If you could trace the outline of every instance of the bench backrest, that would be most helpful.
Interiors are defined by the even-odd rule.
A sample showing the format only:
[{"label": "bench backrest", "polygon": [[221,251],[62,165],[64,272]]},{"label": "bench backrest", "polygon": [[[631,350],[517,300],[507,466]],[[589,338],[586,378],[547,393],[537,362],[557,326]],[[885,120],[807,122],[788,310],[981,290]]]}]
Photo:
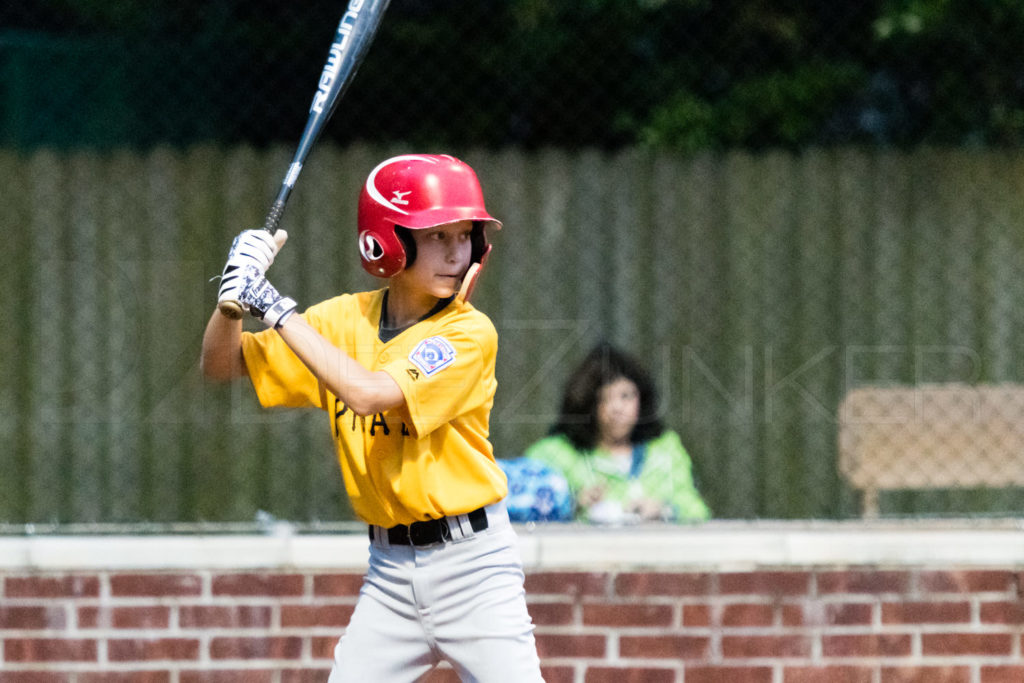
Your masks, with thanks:
[{"label": "bench backrest", "polygon": [[839,406],[839,470],[853,487],[864,492],[863,515],[878,515],[878,492],[882,490],[1024,486],[1024,385],[999,385],[937,384],[899,387],[862,387],[849,392]]}]

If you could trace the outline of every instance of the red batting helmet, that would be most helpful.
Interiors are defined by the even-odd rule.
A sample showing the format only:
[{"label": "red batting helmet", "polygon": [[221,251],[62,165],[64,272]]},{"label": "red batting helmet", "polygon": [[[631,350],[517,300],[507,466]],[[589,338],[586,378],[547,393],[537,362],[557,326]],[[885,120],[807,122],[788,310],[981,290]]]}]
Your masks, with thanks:
[{"label": "red batting helmet", "polygon": [[489,250],[485,230],[487,223],[499,230],[502,224],[487,213],[479,180],[472,168],[460,160],[447,155],[409,154],[387,159],[371,171],[361,192],[358,207],[359,246],[362,266],[370,274],[381,277],[391,277],[406,267],[408,254],[395,229],[397,225],[412,230],[429,228],[462,220],[475,221],[472,262],[481,262]]}]

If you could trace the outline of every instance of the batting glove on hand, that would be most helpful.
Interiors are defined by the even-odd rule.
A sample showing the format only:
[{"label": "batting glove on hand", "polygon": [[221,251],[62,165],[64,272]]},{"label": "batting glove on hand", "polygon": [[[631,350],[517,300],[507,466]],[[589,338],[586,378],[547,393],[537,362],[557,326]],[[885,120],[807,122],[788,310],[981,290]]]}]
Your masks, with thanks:
[{"label": "batting glove on hand", "polygon": [[285,243],[288,236],[286,231],[278,230],[273,235],[265,230],[246,230],[236,236],[230,248],[227,261],[222,273],[217,302],[228,301],[240,301],[239,294],[241,288],[244,284],[240,277],[242,270],[249,266],[256,268],[261,274],[265,274],[274,261],[276,254]]},{"label": "batting glove on hand", "polygon": [[252,265],[243,267],[239,277],[243,283],[239,294],[238,301],[249,310],[253,316],[263,321],[269,327],[278,329],[297,308],[297,303],[291,298],[282,296],[269,282],[259,268]]}]

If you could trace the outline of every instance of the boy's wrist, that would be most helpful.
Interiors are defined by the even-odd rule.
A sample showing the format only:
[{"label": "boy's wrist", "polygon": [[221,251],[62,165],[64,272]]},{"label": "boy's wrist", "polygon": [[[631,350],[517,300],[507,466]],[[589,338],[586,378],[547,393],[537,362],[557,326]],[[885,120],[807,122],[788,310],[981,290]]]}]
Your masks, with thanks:
[{"label": "boy's wrist", "polygon": [[281,328],[289,317],[294,313],[297,308],[297,302],[289,297],[283,297],[271,306],[270,306],[263,316],[262,321],[269,327],[276,329]]},{"label": "boy's wrist", "polygon": [[281,295],[276,289],[256,267],[250,265],[243,269],[243,278],[244,284],[239,295],[239,302],[247,306],[254,317],[261,319],[269,328],[279,328],[296,309],[297,305],[296,301],[289,297]]}]

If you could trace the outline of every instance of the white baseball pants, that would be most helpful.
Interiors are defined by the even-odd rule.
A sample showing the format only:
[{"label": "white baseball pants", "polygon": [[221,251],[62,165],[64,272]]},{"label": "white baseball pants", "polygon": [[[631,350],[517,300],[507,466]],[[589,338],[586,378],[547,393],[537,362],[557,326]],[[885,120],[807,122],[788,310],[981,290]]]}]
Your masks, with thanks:
[{"label": "white baseball pants", "polygon": [[370,546],[370,564],[349,626],[336,647],[334,666],[327,683],[412,683],[424,677],[443,660],[449,661],[464,683],[543,683],[533,632],[533,624],[526,608],[523,571],[515,536],[503,504],[488,506],[488,528],[457,540],[429,546],[389,545],[379,532]]}]

